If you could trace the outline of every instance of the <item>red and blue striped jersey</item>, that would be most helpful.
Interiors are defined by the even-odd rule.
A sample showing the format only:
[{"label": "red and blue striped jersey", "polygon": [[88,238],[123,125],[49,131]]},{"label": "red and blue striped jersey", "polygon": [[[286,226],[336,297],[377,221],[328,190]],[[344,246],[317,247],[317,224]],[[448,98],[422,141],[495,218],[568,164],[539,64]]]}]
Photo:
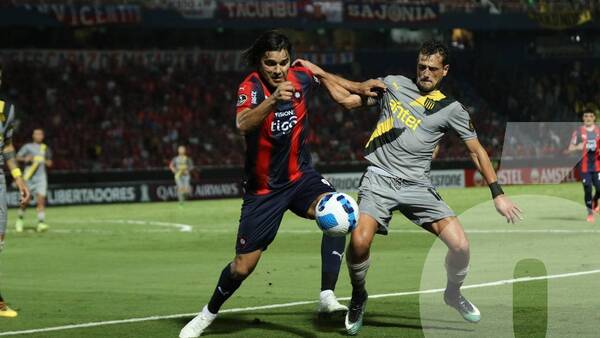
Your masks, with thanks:
[{"label": "red and blue striped jersey", "polygon": [[[312,96],[317,85],[318,81],[311,71],[303,67],[291,67],[288,71],[287,80],[291,82],[295,89],[292,101],[286,102],[279,102],[275,110],[269,113],[260,126],[245,134],[246,148],[245,174],[247,182],[246,187],[247,192],[262,195],[286,186],[300,179],[305,172],[313,170],[308,143],[308,101]],[[237,113],[254,108],[271,95],[267,86],[257,72],[252,72],[241,84],[238,91]]]},{"label": "red and blue striped jersey", "polygon": [[580,143],[584,143],[583,152],[583,157],[581,161],[581,166],[580,168],[582,173],[600,171],[599,147],[600,135],[600,127],[596,126],[591,130],[587,130],[585,126],[582,126],[572,133],[571,143],[575,145]]}]

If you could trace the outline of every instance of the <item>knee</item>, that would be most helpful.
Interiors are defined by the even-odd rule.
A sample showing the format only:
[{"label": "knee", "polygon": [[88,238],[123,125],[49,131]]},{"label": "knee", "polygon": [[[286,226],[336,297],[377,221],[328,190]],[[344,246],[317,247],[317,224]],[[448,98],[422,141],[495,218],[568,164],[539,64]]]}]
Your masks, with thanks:
[{"label": "knee", "polygon": [[449,250],[454,254],[461,255],[469,255],[469,242],[465,237],[464,239],[457,241],[453,243],[448,246]]},{"label": "knee", "polygon": [[231,263],[231,273],[233,278],[237,280],[243,280],[247,278],[254,270],[257,264],[237,259]]},{"label": "knee", "polygon": [[369,236],[366,236],[360,233],[352,234],[351,241],[351,250],[350,250],[352,257],[361,261],[367,258],[369,255],[370,248],[372,240]]}]

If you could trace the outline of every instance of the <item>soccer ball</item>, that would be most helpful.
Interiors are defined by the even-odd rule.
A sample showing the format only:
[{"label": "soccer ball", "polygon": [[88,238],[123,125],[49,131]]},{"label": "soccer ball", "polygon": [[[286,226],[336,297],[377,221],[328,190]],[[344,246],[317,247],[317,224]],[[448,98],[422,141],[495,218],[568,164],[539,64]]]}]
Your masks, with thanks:
[{"label": "soccer ball", "polygon": [[319,228],[327,235],[337,237],[344,236],[353,231],[357,225],[359,213],[358,206],[355,200],[347,194],[341,193],[329,193],[321,198],[316,207],[316,221]]}]

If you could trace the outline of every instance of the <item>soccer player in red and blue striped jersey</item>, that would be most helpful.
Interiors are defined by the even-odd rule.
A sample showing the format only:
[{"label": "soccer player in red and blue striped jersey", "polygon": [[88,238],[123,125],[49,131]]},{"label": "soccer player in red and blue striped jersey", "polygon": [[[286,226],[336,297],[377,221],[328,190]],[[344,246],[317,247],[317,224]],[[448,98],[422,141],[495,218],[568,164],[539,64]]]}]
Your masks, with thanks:
[{"label": "soccer player in red and blue striped jersey", "polygon": [[[263,252],[275,238],[284,213],[289,209],[302,218],[314,219],[316,204],[322,196],[336,190],[312,166],[308,143],[308,105],[319,83],[316,77],[306,68],[292,65],[291,58],[292,47],[288,37],[276,31],[269,31],[260,36],[245,54],[248,63],[256,69],[239,86],[236,114],[236,126],[246,139],[245,185],[240,221],[237,237],[235,258],[225,266],[210,301],[197,316],[188,323],[179,333],[182,338],[198,337],[215,318],[221,306],[239,287],[255,268]],[[345,237],[330,237],[323,235],[321,248],[322,264],[322,277],[319,312],[347,311],[347,307],[339,304],[333,292],[337,281],[345,244]],[[368,96],[377,96],[372,81],[361,84],[353,83],[361,94]]]},{"label": "soccer player in red and blue striped jersey", "polygon": [[[593,212],[599,212],[598,201],[600,194],[600,151],[599,147],[600,135],[600,127],[595,123],[596,117],[594,110],[588,106],[584,111],[582,117],[584,124],[573,132],[568,150],[570,152],[581,151],[583,155],[580,164],[580,169],[584,191],[584,201],[588,211],[587,221],[593,224],[594,220]],[[594,197],[592,197],[592,185],[596,189]]]}]

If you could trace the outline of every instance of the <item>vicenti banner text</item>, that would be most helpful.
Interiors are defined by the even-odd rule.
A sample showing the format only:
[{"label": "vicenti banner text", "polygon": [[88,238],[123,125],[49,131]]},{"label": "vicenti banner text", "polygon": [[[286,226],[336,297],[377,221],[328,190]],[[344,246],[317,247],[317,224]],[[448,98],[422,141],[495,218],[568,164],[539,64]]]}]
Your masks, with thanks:
[{"label": "vicenti banner text", "polygon": [[62,3],[55,3],[51,4],[30,4],[22,5],[25,9],[54,17],[58,21],[68,26],[88,26],[126,24],[139,24],[142,20],[142,10],[139,5],[131,4],[122,4],[112,5],[108,4],[102,5],[77,5]]}]

